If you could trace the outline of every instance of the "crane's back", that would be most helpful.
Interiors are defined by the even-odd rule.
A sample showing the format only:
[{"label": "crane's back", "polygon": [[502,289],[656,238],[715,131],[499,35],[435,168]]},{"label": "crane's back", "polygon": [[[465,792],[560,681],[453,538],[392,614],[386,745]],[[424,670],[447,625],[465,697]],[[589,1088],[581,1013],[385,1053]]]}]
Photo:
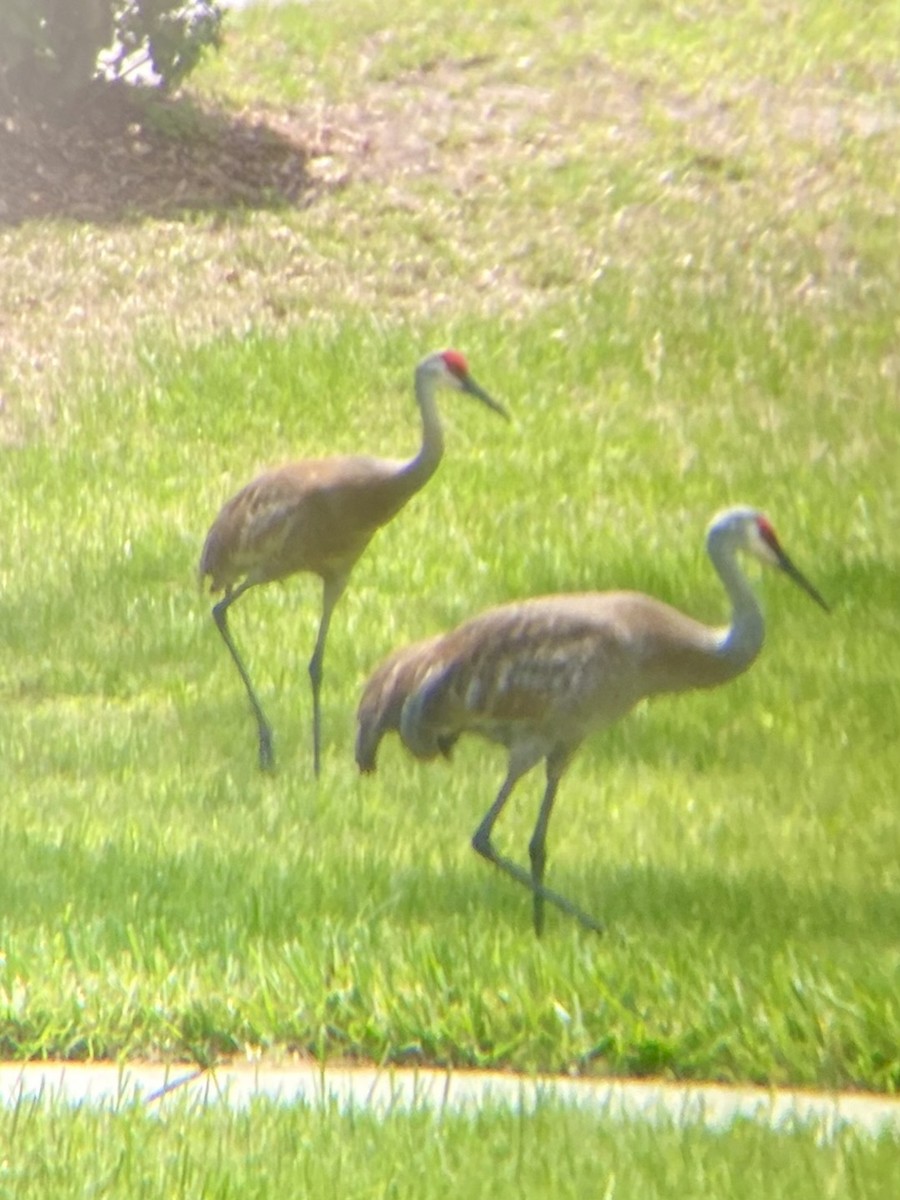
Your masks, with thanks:
[{"label": "crane's back", "polygon": [[471,730],[509,746],[523,737],[539,738],[548,746],[576,746],[590,730],[608,725],[626,714],[640,699],[661,692],[708,686],[721,681],[722,669],[717,650],[719,634],[653,598],[632,591],[547,596],[494,608],[468,621],[446,635],[432,650],[444,666],[431,674],[408,703],[402,722],[404,738],[416,754],[426,751],[436,739]]}]

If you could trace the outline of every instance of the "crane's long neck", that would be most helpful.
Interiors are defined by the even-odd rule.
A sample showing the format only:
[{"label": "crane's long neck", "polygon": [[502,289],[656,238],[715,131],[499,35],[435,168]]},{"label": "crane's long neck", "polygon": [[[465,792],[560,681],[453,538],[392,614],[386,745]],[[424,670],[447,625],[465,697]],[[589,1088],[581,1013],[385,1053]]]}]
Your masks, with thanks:
[{"label": "crane's long neck", "polygon": [[745,670],[759,654],[764,640],[765,627],[761,608],[748,580],[738,563],[734,546],[720,538],[710,537],[708,544],[709,555],[730,599],[732,608],[730,625],[716,635],[715,658],[721,666],[723,679],[731,678]]},{"label": "crane's long neck", "polygon": [[422,430],[422,441],[419,451],[402,469],[400,473],[411,494],[423,486],[435,472],[442,458],[444,449],[443,434],[436,402],[436,380],[433,374],[417,371],[415,378],[415,396],[421,414]]}]

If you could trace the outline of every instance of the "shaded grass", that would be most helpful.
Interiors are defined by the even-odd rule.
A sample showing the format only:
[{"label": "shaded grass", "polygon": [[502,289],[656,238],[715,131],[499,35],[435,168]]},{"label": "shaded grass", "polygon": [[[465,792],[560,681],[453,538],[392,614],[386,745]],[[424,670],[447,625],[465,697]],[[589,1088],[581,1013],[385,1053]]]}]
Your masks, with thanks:
[{"label": "shaded grass", "polygon": [[[265,15],[242,18],[247,35],[198,79],[197,89],[294,105],[293,120],[325,119],[320,158],[346,156],[352,175],[307,210],[95,229],[49,224],[3,236],[18,269],[5,295],[21,298],[26,274],[51,280],[53,300],[20,324],[3,382],[18,432],[0,467],[10,507],[1,566],[0,758],[9,781],[0,802],[0,1037],[7,1056],[213,1055],[263,1047],[374,1058],[897,1089],[900,851],[895,801],[897,761],[896,211],[889,125],[860,133],[869,105],[883,121],[892,92],[874,6],[867,24],[806,13],[808,39],[785,38],[760,9],[714,8],[720,19],[689,23],[641,9],[616,27],[590,8],[537,19],[511,6],[491,11],[487,28],[454,13],[454,49],[465,58],[490,37],[491,58],[458,66],[439,53],[451,16],[409,3],[386,38],[374,8],[299,8]],[[464,744],[451,768],[411,764],[392,741],[374,780],[357,780],[351,760],[353,710],[363,678],[385,651],[512,596],[581,588],[640,587],[709,620],[723,619],[722,595],[702,552],[702,530],[715,508],[740,500],[766,507],[789,549],[836,608],[829,621],[779,579],[765,582],[771,637],[758,666],[726,690],[654,705],[586,747],[564,783],[550,838],[549,882],[609,920],[611,936],[593,941],[555,918],[542,945],[531,938],[526,896],[475,860],[466,842],[503,774],[498,751]],[[325,687],[325,769],[319,789],[310,782],[307,677],[319,592],[308,578],[247,596],[232,620],[276,727],[280,773],[260,779],[244,698],[192,581],[204,531],[222,501],[262,464],[322,452],[412,453],[417,439],[410,369],[424,351],[451,341],[467,351],[477,378],[515,413],[509,429],[465,401],[445,403],[448,452],[437,477],[362,559],[333,624]],[[540,786],[530,779],[497,834],[515,857],[523,856]],[[367,104],[377,119],[370,154],[351,155],[339,120],[363,121]],[[402,119],[424,139],[390,158]],[[272,52],[279,37],[320,64]]]}]

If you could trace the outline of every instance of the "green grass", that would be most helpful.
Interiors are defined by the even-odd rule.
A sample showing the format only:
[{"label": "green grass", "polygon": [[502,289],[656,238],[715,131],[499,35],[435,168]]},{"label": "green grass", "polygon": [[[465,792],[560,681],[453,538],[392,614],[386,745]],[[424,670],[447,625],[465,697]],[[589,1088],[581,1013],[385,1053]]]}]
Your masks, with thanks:
[{"label": "green grass", "polygon": [[[561,7],[539,22],[526,7],[436,9],[408,0],[383,32],[377,6],[313,5],[242,16],[224,54],[198,74],[193,95],[278,109],[327,130],[312,172],[347,161],[347,185],[316,190],[308,207],[95,226],[45,222],[0,234],[0,300],[16,319],[2,376],[6,518],[0,565],[0,764],[0,1049],[6,1057],[188,1056],[299,1049],[319,1055],[897,1090],[900,1085],[900,825],[897,818],[898,613],[896,100],[886,4],[857,21],[836,5],[794,5],[788,30],[762,7],[707,5],[696,22],[633,6]],[[704,527],[715,509],[739,500],[766,508],[793,556],[835,607],[828,619],[784,580],[765,580],[769,644],[749,675],[716,693],[658,702],[585,747],[564,782],[550,832],[548,882],[609,922],[609,937],[592,939],[553,913],[542,943],[530,931],[527,895],[475,859],[467,841],[503,777],[499,750],[464,743],[451,767],[413,764],[392,740],[375,779],[359,780],[352,763],[353,711],[364,677],[386,651],[509,597],[575,588],[640,587],[713,622],[724,616],[721,592],[701,549]],[[477,378],[515,414],[510,428],[465,401],[446,401],[447,457],[428,489],[373,543],[334,619],[326,667],[324,773],[312,783],[307,674],[320,596],[309,578],[249,594],[232,621],[276,728],[279,774],[260,778],[247,703],[193,580],[203,534],[221,502],[261,465],[309,453],[411,453],[418,439],[410,373],[421,353],[450,342],[466,350]],[[537,776],[523,783],[497,831],[499,844],[523,859],[540,789]],[[371,152],[348,135],[377,116]]]},{"label": "green grass", "polygon": [[262,1101],[245,1110],[196,1112],[177,1104],[164,1118],[128,1107],[111,1114],[89,1109],[44,1112],[23,1101],[16,1112],[0,1112],[5,1144],[1,1187],[22,1200],[52,1195],[58,1200],[85,1195],[84,1163],[90,1163],[89,1194],[108,1197],[222,1200],[229,1197],[269,1197],[276,1194],[360,1197],[488,1197],[500,1189],[526,1197],[602,1195],[641,1198],[718,1196],[802,1200],[852,1195],[855,1200],[885,1200],[893,1194],[897,1143],[890,1135],[867,1139],[845,1129],[829,1137],[816,1123],[774,1130],[739,1121],[727,1136],[695,1126],[680,1130],[669,1124],[598,1122],[595,1115],[544,1102],[534,1113],[515,1112],[490,1104],[477,1113],[394,1112],[383,1118],[362,1111],[342,1115],[328,1107],[281,1107]]}]

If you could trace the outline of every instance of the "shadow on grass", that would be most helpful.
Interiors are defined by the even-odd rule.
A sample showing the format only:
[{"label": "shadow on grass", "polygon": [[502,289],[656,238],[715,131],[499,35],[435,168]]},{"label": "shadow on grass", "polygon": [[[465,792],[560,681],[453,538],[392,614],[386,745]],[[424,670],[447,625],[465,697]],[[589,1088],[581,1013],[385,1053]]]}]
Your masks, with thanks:
[{"label": "shadow on grass", "polygon": [[[413,924],[457,922],[510,924],[531,939],[531,901],[528,891],[473,856],[471,869],[379,868],[377,851],[353,866],[369,881],[361,891],[323,873],[314,838],[308,837],[308,850],[299,849],[295,861],[262,868],[253,849],[237,854],[194,844],[188,854],[156,855],[114,842],[93,849],[81,848],[70,839],[54,842],[25,838],[9,853],[0,884],[0,907],[16,914],[16,925],[55,925],[64,915],[80,926],[105,925],[111,938],[135,921],[146,930],[157,923],[184,946],[216,942],[224,928],[240,929],[245,937],[278,943],[292,940],[313,921],[318,924],[390,921]],[[895,895],[863,882],[851,890],[837,885],[805,887],[759,871],[737,874],[706,870],[681,873],[649,865],[555,871],[549,863],[547,883],[607,923],[611,937],[633,937],[724,936],[742,945],[759,944],[772,948],[809,938],[839,941],[877,951],[896,946],[900,938],[900,914]],[[569,918],[548,908],[547,938],[573,927]]]},{"label": "shadow on grass", "polygon": [[298,141],[259,118],[240,116],[200,106],[186,97],[167,98],[119,83],[97,83],[65,112],[0,105],[0,227],[35,219],[60,218],[103,224],[144,217],[167,218],[194,212],[217,212],[234,208],[274,208],[301,204],[310,186],[307,149]]},{"label": "shadow on grass", "polygon": [[[842,887],[801,887],[772,874],[751,871],[741,875],[697,870],[681,874],[667,867],[621,865],[610,871],[588,865],[576,871],[554,871],[552,860],[548,863],[546,883],[604,923],[614,943],[622,934],[629,940],[643,937],[677,939],[680,933],[731,939],[737,944],[762,944],[772,949],[808,938],[836,939],[886,949],[900,941],[900,916],[895,895],[863,883],[851,892]],[[530,895],[526,889],[477,859],[472,874],[443,872],[438,876],[410,871],[393,880],[394,889],[404,892],[402,907],[418,909],[421,920],[430,916],[437,922],[468,914],[474,921],[515,925],[524,936],[532,936]],[[547,906],[546,940],[576,927],[570,918]],[[597,935],[584,931],[586,945]],[[474,872],[484,870],[481,880]]]}]

